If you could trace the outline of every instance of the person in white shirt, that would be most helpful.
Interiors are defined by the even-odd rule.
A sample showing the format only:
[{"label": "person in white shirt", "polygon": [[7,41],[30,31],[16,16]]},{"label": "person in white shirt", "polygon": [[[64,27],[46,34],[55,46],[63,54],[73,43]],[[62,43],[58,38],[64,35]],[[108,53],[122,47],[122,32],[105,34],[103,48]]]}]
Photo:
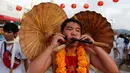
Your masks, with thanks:
[{"label": "person in white shirt", "polygon": [[117,35],[115,35],[114,38],[113,44],[113,48],[111,50],[110,54],[109,54],[115,62],[117,62],[115,61],[119,58],[118,57],[120,54],[119,49],[118,51],[116,43]]},{"label": "person in white shirt", "polygon": [[123,53],[125,46],[123,35],[124,34],[119,34],[119,35],[116,40],[116,46],[120,53],[119,57],[117,58],[122,59],[123,59]]},{"label": "person in white shirt", "polygon": [[[6,40],[0,41],[0,73],[9,73],[10,71],[11,66],[10,62],[11,64],[11,60],[12,56],[11,58],[12,52],[12,51],[14,48],[14,47],[16,48],[15,53],[15,61],[13,67],[13,73],[25,73],[22,71],[25,71],[24,68],[27,70],[27,67],[28,65],[26,57],[22,54],[21,49],[19,42],[20,41],[15,41],[14,43],[14,41],[17,36],[17,32],[19,31],[18,26],[13,23],[5,23],[5,25],[3,27],[4,34],[3,34],[5,38],[5,39]],[[15,43],[15,47],[14,45]],[[16,65],[18,66],[15,66]]]},{"label": "person in white shirt", "polygon": [[120,68],[124,63],[124,53],[126,45],[125,46],[124,39],[124,35],[123,34],[119,34],[117,37],[116,42],[116,48],[118,49],[119,53],[119,54],[116,60],[116,63],[119,69],[120,69]]},{"label": "person in white shirt", "polygon": [[130,42],[129,42],[128,46],[127,50],[128,48],[128,65],[130,68]]}]

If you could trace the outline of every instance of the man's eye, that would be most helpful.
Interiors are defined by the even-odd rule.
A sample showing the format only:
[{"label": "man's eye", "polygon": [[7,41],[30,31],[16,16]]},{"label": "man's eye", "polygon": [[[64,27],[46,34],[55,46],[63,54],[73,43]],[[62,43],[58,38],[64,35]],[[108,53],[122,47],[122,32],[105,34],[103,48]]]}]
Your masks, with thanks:
[{"label": "man's eye", "polygon": [[80,32],[80,29],[75,30],[78,32]]},{"label": "man's eye", "polygon": [[11,33],[12,33],[12,31],[4,30],[4,32]]},{"label": "man's eye", "polygon": [[72,28],[67,28],[68,30],[72,30]]},{"label": "man's eye", "polygon": [[7,32],[10,33],[12,33],[12,31]]}]

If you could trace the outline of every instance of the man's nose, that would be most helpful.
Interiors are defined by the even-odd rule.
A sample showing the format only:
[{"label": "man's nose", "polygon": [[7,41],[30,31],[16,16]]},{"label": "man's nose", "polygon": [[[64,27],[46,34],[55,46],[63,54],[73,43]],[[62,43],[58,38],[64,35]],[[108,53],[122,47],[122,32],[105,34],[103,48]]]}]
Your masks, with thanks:
[{"label": "man's nose", "polygon": [[72,36],[76,36],[76,31],[74,29],[71,33]]}]

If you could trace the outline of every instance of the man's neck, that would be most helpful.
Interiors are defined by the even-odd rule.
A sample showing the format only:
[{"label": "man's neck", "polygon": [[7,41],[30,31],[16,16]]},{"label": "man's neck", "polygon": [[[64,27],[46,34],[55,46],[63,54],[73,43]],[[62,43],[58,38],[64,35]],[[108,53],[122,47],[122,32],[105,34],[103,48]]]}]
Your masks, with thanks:
[{"label": "man's neck", "polygon": [[66,47],[66,55],[69,56],[76,56],[76,51],[77,47]]},{"label": "man's neck", "polygon": [[[10,39],[12,40],[5,40],[8,42],[14,41],[14,39]],[[13,44],[14,43],[7,43],[7,46],[9,46]]]},{"label": "man's neck", "polygon": [[9,42],[10,41],[14,41],[14,39],[7,39],[5,40]]}]

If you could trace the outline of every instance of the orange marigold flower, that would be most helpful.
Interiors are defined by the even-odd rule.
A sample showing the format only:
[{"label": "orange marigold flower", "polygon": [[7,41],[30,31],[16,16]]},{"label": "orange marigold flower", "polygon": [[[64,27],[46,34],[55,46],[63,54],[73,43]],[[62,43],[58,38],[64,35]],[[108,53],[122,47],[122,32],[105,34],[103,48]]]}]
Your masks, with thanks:
[{"label": "orange marigold flower", "polygon": [[61,69],[60,67],[56,69],[56,73],[66,73],[66,68],[62,67]]},{"label": "orange marigold flower", "polygon": [[87,66],[87,62],[85,61],[80,61],[79,63],[78,61],[78,66],[82,67],[86,67]]},{"label": "orange marigold flower", "polygon": [[86,73],[87,69],[85,68],[79,67],[76,69],[78,73]]},{"label": "orange marigold flower", "polygon": [[86,57],[84,56],[80,56],[79,55],[78,60],[86,60]]},{"label": "orange marigold flower", "polygon": [[[78,68],[76,69],[78,73],[87,73],[87,72],[88,68],[87,70],[88,61],[87,63],[86,53],[83,47],[81,46],[80,45],[77,49],[78,63]],[[66,53],[65,49],[64,49],[60,50],[60,51],[56,53],[56,63],[58,66],[56,70],[56,73],[66,73],[66,69],[65,65],[66,67],[65,59]]]}]

